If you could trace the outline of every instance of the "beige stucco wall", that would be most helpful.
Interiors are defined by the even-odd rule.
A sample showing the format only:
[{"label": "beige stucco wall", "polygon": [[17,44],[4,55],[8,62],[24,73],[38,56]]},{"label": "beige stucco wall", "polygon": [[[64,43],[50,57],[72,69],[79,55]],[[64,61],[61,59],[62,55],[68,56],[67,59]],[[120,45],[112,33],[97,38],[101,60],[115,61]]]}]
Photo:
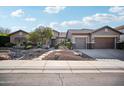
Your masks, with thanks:
[{"label": "beige stucco wall", "polygon": [[119,33],[114,31],[113,30],[108,28],[103,28],[105,29],[102,29],[91,34],[94,35],[119,35]]},{"label": "beige stucco wall", "polygon": [[121,36],[120,34],[120,41],[123,42],[124,42],[124,33],[124,29],[120,29],[122,30],[118,30],[123,33]]},{"label": "beige stucco wall", "polygon": [[120,41],[123,42],[124,42],[124,34],[122,35],[120,35]]},{"label": "beige stucco wall", "polygon": [[90,38],[89,35],[72,35],[71,38],[72,43],[75,43],[75,39],[81,37],[85,37],[87,41],[87,43],[90,42]]},{"label": "beige stucco wall", "polygon": [[16,44],[16,39],[14,38],[18,37],[21,37],[26,38],[28,34],[27,34],[23,32],[18,32],[16,33],[11,35],[10,38],[10,42]]},{"label": "beige stucco wall", "polygon": [[118,42],[120,38],[120,34],[119,33],[112,30],[112,29],[111,29],[106,28],[102,29],[91,34],[91,41],[94,42],[94,38],[97,37],[113,37],[117,38],[117,42]]}]

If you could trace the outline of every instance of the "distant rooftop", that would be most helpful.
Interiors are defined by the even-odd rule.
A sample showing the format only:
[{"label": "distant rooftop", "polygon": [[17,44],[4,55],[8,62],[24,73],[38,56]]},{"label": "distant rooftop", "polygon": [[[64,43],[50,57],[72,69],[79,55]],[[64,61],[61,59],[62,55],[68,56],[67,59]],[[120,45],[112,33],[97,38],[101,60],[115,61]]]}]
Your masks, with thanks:
[{"label": "distant rooftop", "polygon": [[114,29],[118,30],[122,32],[123,34],[124,32],[124,25],[120,26],[119,26]]},{"label": "distant rooftop", "polygon": [[14,32],[10,33],[10,35],[20,32],[22,32],[28,34],[29,34],[29,33],[25,31],[20,29],[21,30],[18,30]]},{"label": "distant rooftop", "polygon": [[114,29],[118,30],[123,30],[124,29],[124,25],[120,26],[119,26]]},{"label": "distant rooftop", "polygon": [[59,35],[59,37],[66,37],[66,32],[60,32]]},{"label": "distant rooftop", "polygon": [[90,33],[94,31],[93,29],[70,29],[67,31],[71,31],[73,34],[73,32],[76,33],[74,32],[83,33]]}]

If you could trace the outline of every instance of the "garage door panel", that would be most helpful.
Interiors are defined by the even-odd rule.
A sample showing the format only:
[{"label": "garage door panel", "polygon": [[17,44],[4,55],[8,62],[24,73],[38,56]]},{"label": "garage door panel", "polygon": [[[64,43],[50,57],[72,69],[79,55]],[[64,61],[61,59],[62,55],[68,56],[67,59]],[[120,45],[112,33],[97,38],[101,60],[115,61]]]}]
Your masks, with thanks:
[{"label": "garage door panel", "polygon": [[105,38],[101,37],[96,37],[95,40],[95,48],[98,49],[110,49],[114,48],[114,44],[115,40],[114,38],[104,37]]},{"label": "garage door panel", "polygon": [[77,49],[85,49],[86,47],[86,38],[80,37],[81,38],[77,37],[79,38],[75,38],[75,44]]}]

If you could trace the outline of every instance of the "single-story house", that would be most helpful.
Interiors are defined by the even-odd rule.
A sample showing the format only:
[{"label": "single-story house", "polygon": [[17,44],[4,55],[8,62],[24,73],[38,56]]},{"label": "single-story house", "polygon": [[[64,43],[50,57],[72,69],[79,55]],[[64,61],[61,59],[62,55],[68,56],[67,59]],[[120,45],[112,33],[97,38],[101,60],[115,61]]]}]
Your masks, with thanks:
[{"label": "single-story house", "polygon": [[114,29],[118,30],[123,33],[123,34],[120,35],[120,42],[124,42],[124,29],[124,25],[120,26],[119,26]]},{"label": "single-story house", "polygon": [[[18,31],[13,32],[9,34],[10,38],[10,42],[17,45],[17,46],[21,46],[25,43],[23,42],[27,42],[27,36],[30,34],[27,32],[22,30],[18,30]],[[52,47],[54,47],[57,43],[58,45],[58,42],[59,32],[55,30],[53,30],[52,34],[53,32],[53,34],[52,38],[48,41],[48,45]]]},{"label": "single-story house", "polygon": [[59,35],[57,39],[57,43],[61,43],[61,42],[65,41],[66,37],[66,32],[59,32]]},{"label": "single-story house", "polygon": [[93,49],[91,48],[96,49],[112,49],[116,48],[116,45],[119,41],[120,43],[120,35],[123,34],[119,31],[109,26],[106,26],[102,27],[98,29],[95,30],[91,29],[69,29],[67,32],[66,38],[71,40],[73,45],[73,48],[76,49],[86,49],[90,48]]},{"label": "single-story house", "polygon": [[29,33],[25,31],[21,30],[17,30],[19,31],[16,31],[10,34],[10,42],[17,45],[18,46],[22,46],[24,43],[25,42],[27,41],[26,37],[30,34]]}]

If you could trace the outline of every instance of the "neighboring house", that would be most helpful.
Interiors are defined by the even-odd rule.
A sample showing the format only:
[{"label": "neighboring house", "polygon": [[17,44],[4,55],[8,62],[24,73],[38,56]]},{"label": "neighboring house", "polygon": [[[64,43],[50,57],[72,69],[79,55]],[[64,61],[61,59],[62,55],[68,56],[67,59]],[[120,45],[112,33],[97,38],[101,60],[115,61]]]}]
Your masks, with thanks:
[{"label": "neighboring house", "polygon": [[120,26],[119,26],[114,29],[118,30],[123,33],[121,36],[120,34],[120,42],[124,42],[124,29],[124,25]]},{"label": "neighboring house", "polygon": [[57,39],[57,43],[61,43],[61,42],[65,41],[66,37],[66,32],[60,32],[58,38]]},{"label": "neighboring house", "polygon": [[29,33],[26,33],[28,32],[21,30],[19,30],[10,34],[10,42],[16,44],[18,46],[22,46],[24,43],[25,42],[28,40],[26,38]]},{"label": "neighboring house", "polygon": [[53,47],[57,44],[57,39],[59,36],[59,32],[55,30],[53,30],[53,35],[50,41],[50,46]]},{"label": "neighboring house", "polygon": [[98,49],[111,49],[116,48],[116,44],[118,43],[120,39],[120,35],[122,34],[121,32],[112,28],[108,26],[105,26],[96,30],[88,29],[71,29],[67,31],[67,36],[66,34],[67,39],[70,39],[71,40],[73,44],[73,48],[78,49],[85,49],[89,48]]}]

